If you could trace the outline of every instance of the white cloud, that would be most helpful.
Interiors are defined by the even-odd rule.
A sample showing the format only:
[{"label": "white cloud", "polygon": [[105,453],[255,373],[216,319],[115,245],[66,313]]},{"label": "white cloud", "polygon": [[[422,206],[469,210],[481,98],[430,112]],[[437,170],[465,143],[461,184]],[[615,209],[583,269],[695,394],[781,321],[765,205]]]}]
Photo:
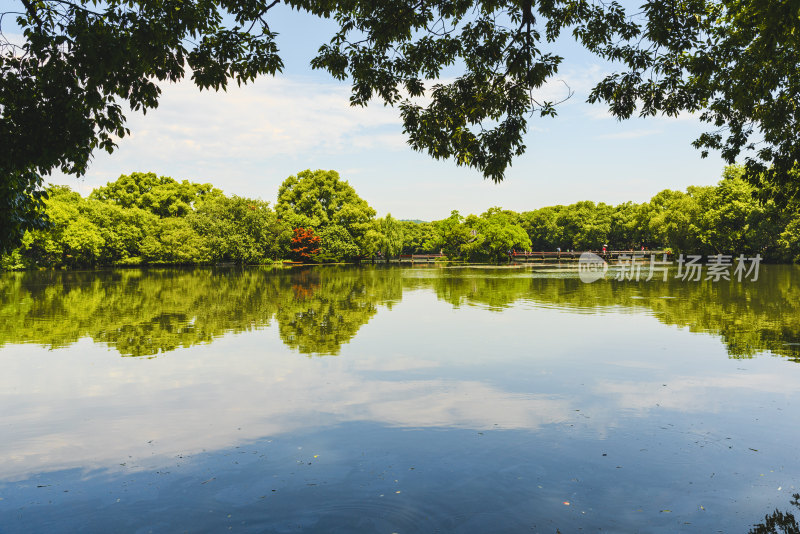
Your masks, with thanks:
[{"label": "white cloud", "polygon": [[286,78],[267,78],[246,86],[229,88],[227,92],[201,92],[192,84],[186,81],[165,88],[159,108],[144,116],[130,114],[131,137],[124,141],[127,150],[134,150],[148,159],[179,158],[210,160],[216,158],[247,158],[257,154],[261,158],[282,155],[301,156],[310,150],[334,153],[352,148],[382,148],[397,149],[404,146],[397,110],[376,106],[363,109],[349,107],[349,90],[345,85],[312,83]]},{"label": "white cloud", "polygon": [[[227,93],[201,92],[190,82],[165,87],[160,106],[146,115],[128,112],[131,136],[122,140],[113,155],[97,152],[84,180],[55,173],[49,181],[69,185],[84,193],[132,171],[150,171],[180,179],[212,183],[227,193],[272,200],[282,180],[306,168],[337,169],[378,212],[429,220],[445,217],[454,208],[466,213],[480,213],[493,204],[521,211],[556,203],[566,204],[595,195],[597,201],[645,200],[664,187],[681,189],[690,183],[710,183],[718,178],[720,162],[701,160],[689,143],[699,130],[690,120],[651,118],[649,125],[638,119],[621,123],[591,119],[610,118],[605,107],[584,102],[592,86],[606,73],[600,65],[563,68],[555,79],[535,93],[540,100],[563,100],[569,85],[575,96],[557,106],[558,118],[530,117],[526,138],[527,154],[515,159],[502,185],[485,182],[480,172],[413,151],[406,142],[398,110],[374,103],[367,108],[349,107],[350,86],[323,78],[288,76],[261,79],[248,87],[231,87]],[[641,177],[643,167],[669,153],[669,161],[656,168],[646,167],[649,182],[634,193],[627,189],[609,193],[608,184],[616,180]],[[633,156],[626,141],[598,143],[598,137],[607,133],[609,139],[632,139],[653,131],[651,147],[641,145]]]},{"label": "white cloud", "polygon": [[136,171],[150,171],[180,179],[212,183],[229,194],[236,194],[272,200],[280,182],[288,176],[306,168],[343,168],[342,161],[360,166],[376,155],[401,157],[411,152],[404,137],[398,110],[378,105],[361,108],[349,106],[349,86],[337,83],[321,83],[301,78],[263,78],[250,85],[230,87],[227,92],[200,91],[189,81],[165,86],[158,108],[144,114],[130,111],[126,114],[131,135],[119,141],[117,149],[112,155],[97,151],[82,184],[76,187],[75,178],[57,172],[47,181],[68,185],[84,193],[124,174]]},{"label": "white cloud", "polygon": [[[761,393],[772,393],[776,391],[789,391],[793,386],[792,377],[769,372],[738,374],[736,372],[717,376],[674,376],[654,381],[623,381],[601,380],[596,385],[597,392],[612,399],[619,407],[644,416],[657,407],[685,413],[704,413],[721,411],[730,400],[723,393],[727,391],[737,391],[744,395],[749,391]],[[668,382],[668,386],[662,386],[661,382]]]},{"label": "white cloud", "polygon": [[[0,396],[9,408],[0,418],[0,427],[14,429],[14,435],[0,444],[0,479],[16,480],[37,472],[73,468],[93,469],[126,463],[125,469],[144,469],[161,458],[227,447],[240,442],[288,433],[304,428],[358,421],[374,421],[384,425],[414,428],[443,426],[474,429],[532,429],[568,420],[572,413],[570,400],[551,395],[513,393],[476,380],[443,379],[436,377],[405,380],[371,378],[371,372],[382,368],[373,361],[360,359],[308,359],[284,349],[275,350],[275,329],[261,332],[260,350],[253,350],[253,342],[233,336],[215,342],[213,346],[195,346],[189,351],[178,350],[155,362],[121,358],[84,338],[68,352],[27,347],[5,347],[2,356],[5,372],[0,377]],[[421,369],[439,366],[435,360],[409,356],[397,361],[394,356],[382,370]],[[29,357],[37,357],[39,374],[30,376]],[[86,369],[86,373],[69,373],[76,366]],[[236,357],[219,358],[225,352]]]}]

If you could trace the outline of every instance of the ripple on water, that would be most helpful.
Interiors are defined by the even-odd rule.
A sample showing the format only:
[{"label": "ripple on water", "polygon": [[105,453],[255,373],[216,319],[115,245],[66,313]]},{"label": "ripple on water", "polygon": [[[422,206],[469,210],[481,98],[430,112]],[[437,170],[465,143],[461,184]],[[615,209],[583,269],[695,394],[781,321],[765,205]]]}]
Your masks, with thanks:
[{"label": "ripple on water", "polygon": [[292,498],[292,504],[274,506],[267,514],[263,509],[251,509],[239,514],[244,523],[256,531],[287,532],[351,533],[355,532],[418,533],[435,531],[443,516],[457,517],[460,512],[447,509],[446,503],[403,495],[402,490],[392,490],[385,493],[360,497],[343,497],[338,490],[328,488],[324,496],[307,494],[305,498],[298,496]]}]

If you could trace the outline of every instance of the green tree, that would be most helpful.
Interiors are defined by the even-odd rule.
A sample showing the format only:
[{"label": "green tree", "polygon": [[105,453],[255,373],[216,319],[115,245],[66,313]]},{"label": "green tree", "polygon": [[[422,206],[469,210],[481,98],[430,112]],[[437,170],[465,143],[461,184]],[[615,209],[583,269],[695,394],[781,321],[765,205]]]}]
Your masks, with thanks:
[{"label": "green tree", "polygon": [[83,210],[87,217],[98,227],[104,243],[97,261],[101,264],[108,265],[120,263],[136,263],[140,261],[140,244],[144,238],[154,232],[158,221],[158,217],[147,211],[135,207],[126,209],[116,205],[96,200],[90,198],[83,203]]},{"label": "green tree", "polygon": [[170,217],[158,221],[153,238],[157,239],[156,243],[150,242],[149,244],[152,248],[142,250],[143,256],[148,262],[155,263],[187,264],[202,263],[209,263],[212,259],[212,252],[206,240],[200,235],[186,218]]},{"label": "green tree", "polygon": [[699,236],[702,242],[716,253],[741,253],[752,254],[763,252],[769,244],[762,241],[767,237],[759,229],[765,218],[765,207],[754,198],[755,191],[753,186],[743,180],[744,168],[732,166],[725,169],[722,181],[705,196],[699,216]]},{"label": "green tree", "polygon": [[472,239],[461,246],[462,255],[471,261],[487,261],[496,262],[507,261],[511,250],[531,250],[531,241],[527,233],[522,226],[515,222],[518,218],[517,214],[496,207],[490,209],[479,217],[471,215],[466,218],[464,225],[468,229]]},{"label": "green tree", "polygon": [[[800,141],[797,105],[800,82],[795,74],[800,60],[796,38],[800,25],[794,5],[770,0],[672,2],[665,0],[649,0],[637,15],[628,14],[618,2],[594,3],[587,0],[560,0],[552,2],[470,0],[461,2],[438,0],[414,5],[399,0],[340,2],[325,0],[289,0],[285,6],[335,21],[338,27],[310,65],[352,82],[351,104],[362,106],[374,99],[399,108],[410,146],[435,158],[452,158],[457,164],[473,167],[498,182],[513,158],[525,152],[523,140],[531,114],[554,117],[558,98],[542,101],[534,95],[547,81],[555,80],[564,57],[548,49],[567,31],[586,49],[624,68],[596,84],[589,101],[607,103],[614,117],[629,118],[639,109],[642,115],[696,112],[717,129],[703,135],[694,143],[705,152],[718,149],[730,164],[745,150],[748,181],[768,195],[798,195]],[[20,240],[24,230],[41,227],[41,178],[55,168],[81,175],[95,149],[113,151],[116,137],[128,135],[122,104],[144,111],[158,106],[159,83],[180,81],[189,71],[200,89],[224,89],[230,79],[243,84],[262,74],[274,74],[283,68],[268,15],[280,3],[257,0],[188,2],[169,0],[88,1],[22,0],[2,15],[15,15],[25,41],[19,46],[0,35],[0,146],[5,151],[0,158],[0,245],[6,250]],[[459,70],[442,82],[443,69],[454,66]]]},{"label": "green tree", "polygon": [[47,230],[37,230],[24,240],[24,253],[37,263],[51,266],[72,265],[159,263],[201,263],[227,261],[239,263],[260,263],[280,258],[288,252],[289,226],[279,221],[267,202],[234,196],[229,198],[210,185],[176,181],[167,177],[159,177],[152,173],[133,173],[92,192],[88,200],[64,187],[49,188],[48,213],[54,224]]},{"label": "green tree", "polygon": [[122,175],[114,182],[109,182],[106,186],[98,188],[92,191],[90,198],[112,203],[125,208],[137,207],[151,212],[160,217],[182,217],[193,211],[206,197],[214,197],[222,195],[220,191],[213,188],[211,184],[202,184],[192,183],[186,180],[179,182],[169,177],[159,176],[153,173],[141,173],[135,172],[130,175]]},{"label": "green tree", "polygon": [[700,236],[699,219],[705,200],[712,188],[689,187],[686,193],[678,191],[665,190],[658,193],[650,201],[648,207],[648,221],[647,226],[652,237],[654,246],[661,248],[669,248],[678,253],[691,253],[706,252],[707,248],[702,241]]},{"label": "green tree", "polygon": [[644,243],[653,244],[648,229],[647,211],[644,206],[630,202],[626,202],[615,207],[612,212],[608,237],[608,244],[611,250],[630,250]]},{"label": "green tree", "polygon": [[190,222],[198,233],[207,241],[212,260],[242,264],[255,264],[284,257],[288,254],[292,228],[278,219],[276,213],[270,208],[268,202],[235,196],[214,195],[202,203],[189,217]]},{"label": "green tree", "polygon": [[475,239],[472,229],[463,224],[464,219],[457,210],[453,210],[448,218],[438,221],[432,223],[433,231],[430,240],[424,247],[440,252],[451,258],[459,258],[462,254],[462,247]]},{"label": "green tree", "polygon": [[640,44],[630,41],[584,40],[589,49],[622,65],[622,71],[611,74],[595,87],[589,98],[590,102],[607,102],[614,117],[625,119],[637,113],[641,116],[663,114],[674,116],[682,112],[697,112],[701,120],[709,124],[712,130],[702,134],[693,143],[706,156],[710,150],[718,150],[729,165],[744,158],[746,181],[757,187],[764,198],[774,198],[783,204],[800,193],[800,123],[798,119],[800,80],[796,75],[800,57],[799,41],[800,25],[796,4],[767,0],[717,0],[677,3],[660,0],[650,0],[644,4],[638,34],[645,39]]},{"label": "green tree", "polygon": [[380,236],[379,249],[383,255],[387,260],[399,255],[403,248],[404,242],[404,235],[403,226],[388,213],[385,217],[379,220],[380,230]]},{"label": "green tree", "polygon": [[431,244],[433,237],[433,228],[432,224],[428,222],[400,221],[400,225],[403,233],[403,246],[401,252],[403,254],[428,253],[438,252],[438,249],[434,250],[426,245]]},{"label": "green tree", "polygon": [[778,245],[780,249],[781,258],[785,261],[796,262],[800,262],[800,212],[787,225],[778,238]]},{"label": "green tree", "polygon": [[[47,193],[42,189],[43,179],[39,173],[29,170],[5,169],[4,158],[8,155],[4,154],[0,158],[0,255],[11,251],[20,244],[26,231],[42,230],[46,228],[49,222],[45,214]],[[4,146],[0,144],[0,151],[4,150]]]},{"label": "green tree", "polygon": [[[15,246],[27,229],[42,229],[42,178],[55,169],[80,175],[84,173],[94,150],[113,151],[116,138],[127,136],[123,104],[136,111],[156,108],[161,91],[158,83],[180,81],[191,68],[193,82],[202,89],[224,89],[231,78],[238,83],[250,81],[260,74],[273,74],[282,68],[272,33],[264,17],[271,6],[258,1],[235,4],[223,1],[191,2],[160,0],[154,2],[112,0],[105,2],[48,0],[33,2],[22,0],[20,6],[11,6],[0,14],[7,22],[14,16],[25,41],[19,46],[0,32],[0,204],[0,251]],[[233,11],[227,26],[222,17]]]},{"label": "green tree", "polygon": [[528,234],[530,239],[533,250],[542,251],[547,251],[554,250],[563,245],[563,234],[562,229],[557,222],[559,213],[563,208],[563,206],[552,206],[521,214],[521,224]]},{"label": "green tree", "polygon": [[336,261],[357,259],[361,256],[362,250],[355,242],[351,234],[344,227],[337,224],[332,224],[327,226],[320,232],[321,250],[319,257],[322,261]]},{"label": "green tree", "polygon": [[22,253],[30,259],[33,264],[45,266],[92,266],[98,263],[106,242],[101,230],[91,219],[86,212],[86,201],[77,193],[64,186],[51,186],[47,191],[46,209],[51,221],[50,228],[32,231],[25,235],[22,246]]},{"label": "green tree", "polygon": [[562,208],[556,219],[556,224],[561,227],[562,237],[562,248],[580,250],[597,250],[608,243],[608,238],[611,227],[611,219],[612,207],[602,203],[596,204],[591,201],[582,201]]},{"label": "green tree", "polygon": [[[311,227],[321,236],[323,252],[328,259],[348,259],[357,258],[367,253],[373,240],[368,238],[367,233],[373,229],[373,222],[376,212],[356,192],[347,182],[341,179],[336,171],[306,170],[287,178],[279,188],[276,209],[278,216],[286,221],[294,227]],[[327,231],[331,226],[336,228]]]}]

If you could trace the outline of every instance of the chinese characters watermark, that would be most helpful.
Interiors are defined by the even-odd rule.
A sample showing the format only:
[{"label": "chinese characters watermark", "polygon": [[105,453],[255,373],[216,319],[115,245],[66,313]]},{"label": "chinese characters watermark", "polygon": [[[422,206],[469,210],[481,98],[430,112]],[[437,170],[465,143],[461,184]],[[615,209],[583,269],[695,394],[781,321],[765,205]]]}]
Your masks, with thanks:
[{"label": "chinese characters watermark", "polygon": [[[737,258],[732,255],[718,254],[706,256],[707,261],[703,264],[703,256],[680,254],[677,260],[669,260],[667,254],[662,255],[660,259],[654,254],[647,256],[643,253],[619,254],[617,263],[611,265],[614,281],[649,281],[659,275],[662,281],[666,282],[672,274],[673,279],[698,282],[702,280],[709,280],[714,282],[735,280],[739,282],[748,281],[754,282],[758,280],[759,268],[762,259],[759,253],[750,258],[741,253]],[[609,270],[609,264],[599,255],[587,252],[581,255],[578,264],[579,278],[587,284],[604,277]],[[677,267],[671,274],[670,267]]]}]

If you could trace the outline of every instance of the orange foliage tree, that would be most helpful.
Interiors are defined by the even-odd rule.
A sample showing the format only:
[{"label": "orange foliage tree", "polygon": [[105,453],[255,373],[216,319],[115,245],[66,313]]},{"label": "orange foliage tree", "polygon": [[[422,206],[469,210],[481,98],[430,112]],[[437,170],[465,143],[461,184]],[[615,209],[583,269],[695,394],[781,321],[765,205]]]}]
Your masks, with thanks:
[{"label": "orange foliage tree", "polygon": [[294,259],[298,259],[302,261],[311,261],[315,255],[319,253],[320,249],[320,237],[315,234],[312,228],[293,228],[293,235],[290,248]]}]

